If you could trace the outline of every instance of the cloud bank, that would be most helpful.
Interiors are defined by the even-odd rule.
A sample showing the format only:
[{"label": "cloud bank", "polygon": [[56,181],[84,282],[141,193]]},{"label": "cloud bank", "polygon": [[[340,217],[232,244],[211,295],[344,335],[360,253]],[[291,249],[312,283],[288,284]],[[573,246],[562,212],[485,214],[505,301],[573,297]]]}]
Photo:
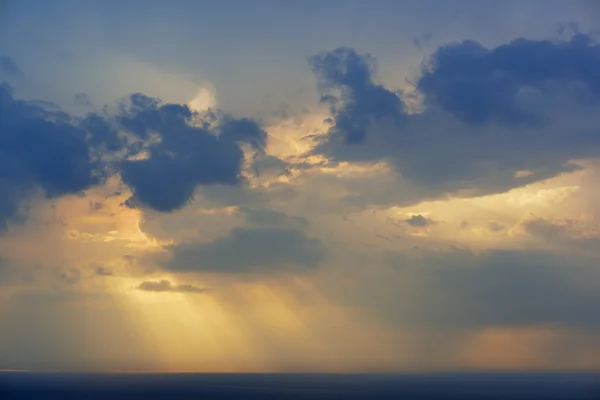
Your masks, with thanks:
[{"label": "cloud bank", "polygon": [[[317,96],[311,109],[259,118],[198,105],[197,96],[187,104],[164,101],[144,93],[133,93],[99,110],[95,92],[71,91],[68,100],[75,110],[72,114],[47,101],[19,98],[21,69],[9,56],[0,56],[0,73],[11,82],[0,85],[0,300],[0,316],[9,321],[0,328],[0,352],[18,338],[20,349],[9,352],[13,365],[22,351],[29,358],[18,365],[51,365],[26,349],[43,335],[54,338],[61,351],[38,352],[58,361],[78,364],[61,337],[92,337],[99,349],[127,349],[122,332],[134,329],[138,365],[148,351],[175,370],[203,361],[213,366],[231,359],[240,363],[239,370],[312,370],[315,358],[332,370],[398,369],[409,366],[434,369],[428,349],[433,348],[446,368],[549,366],[549,354],[573,368],[599,365],[600,351],[592,338],[600,331],[598,283],[600,276],[598,183],[600,167],[600,47],[591,35],[576,33],[566,39],[517,39],[486,45],[474,39],[436,45],[437,35],[412,35],[420,52],[434,47],[401,90],[385,79],[374,56],[347,46],[314,53],[301,65],[312,77]],[[504,364],[491,356],[499,343],[508,343],[507,355],[528,348],[530,359],[510,359]],[[103,351],[97,350],[91,363],[101,363]],[[118,365],[128,364],[112,352]],[[71,315],[89,324],[85,329]],[[37,308],[49,309],[46,318]]]}]

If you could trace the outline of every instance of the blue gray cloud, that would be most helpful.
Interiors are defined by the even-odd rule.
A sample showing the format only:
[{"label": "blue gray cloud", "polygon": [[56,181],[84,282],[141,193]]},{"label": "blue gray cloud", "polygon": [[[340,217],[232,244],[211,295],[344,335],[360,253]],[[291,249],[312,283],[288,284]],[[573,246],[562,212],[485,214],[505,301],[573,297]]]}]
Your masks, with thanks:
[{"label": "blue gray cloud", "polygon": [[[425,64],[415,86],[425,98],[425,111],[410,115],[400,93],[377,83],[375,61],[370,55],[362,55],[350,48],[344,47],[309,57],[309,64],[317,79],[322,101],[331,108],[331,127],[311,152],[327,156],[332,161],[369,162],[388,161],[414,189],[402,199],[374,199],[399,203],[416,202],[449,194],[469,196],[496,193],[578,169],[570,160],[598,156],[600,152],[598,105],[600,82],[598,71],[600,48],[589,36],[578,34],[568,40],[518,40],[489,49],[472,40],[439,47]],[[0,209],[2,225],[21,216],[22,201],[40,188],[50,197],[79,192],[102,181],[108,175],[119,174],[134,195],[126,204],[166,212],[178,210],[192,200],[198,187],[220,185],[232,186],[241,182],[245,145],[255,152],[254,167],[258,173],[274,170],[286,174],[288,164],[264,153],[268,135],[256,121],[212,112],[199,114],[180,104],[166,104],[140,93],[130,95],[114,115],[91,113],[80,121],[59,110],[52,110],[40,103],[15,100],[11,87],[2,87],[4,103],[1,163],[20,172],[2,177]],[[25,138],[35,146],[18,145],[17,141]],[[20,129],[28,130],[26,135],[14,133]]]},{"label": "blue gray cloud", "polygon": [[490,49],[475,41],[465,41],[440,47],[432,56],[427,67],[418,82],[418,87],[429,101],[438,105],[458,118],[470,124],[475,124],[493,121],[513,125],[535,120],[537,116],[529,114],[520,107],[517,99],[520,91],[526,89],[535,89],[543,93],[553,88],[549,85],[555,82],[573,82],[583,84],[591,93],[596,101],[600,95],[600,48],[591,37],[584,34],[577,34],[568,41],[532,40],[522,38]]},{"label": "blue gray cloud", "polygon": [[58,197],[63,195],[77,193],[101,182],[103,177],[102,163],[92,157],[85,130],[75,124],[67,114],[61,112],[49,111],[33,102],[21,101],[13,97],[13,88],[3,83],[0,87],[0,103],[2,107],[0,115],[0,229],[4,229],[9,220],[17,221],[23,218],[22,202],[39,189],[43,190],[47,197]]},{"label": "blue gray cloud", "polygon": [[415,188],[411,198],[388,200],[399,202],[417,202],[427,198],[438,198],[449,194],[469,196],[501,192],[578,169],[571,160],[600,156],[599,114],[600,74],[600,47],[588,36],[579,34],[567,41],[540,41],[521,39],[490,49],[472,40],[440,47],[425,64],[415,86],[424,97],[424,111],[408,115],[403,112],[404,104],[401,94],[374,83],[373,58],[369,55],[360,55],[351,49],[343,48],[320,54],[310,59],[310,64],[317,77],[324,101],[330,103],[333,125],[326,135],[319,137],[313,153],[325,155],[331,160],[368,163],[386,161]]},{"label": "blue gray cloud", "polygon": [[332,125],[329,134],[342,137],[348,144],[359,143],[363,141],[373,120],[390,118],[393,122],[400,123],[404,114],[404,104],[397,94],[372,81],[375,70],[373,60],[369,55],[360,55],[350,48],[341,47],[329,52],[324,52],[309,58],[309,63],[318,80],[319,89],[321,93],[321,101],[329,105],[332,115]]},{"label": "blue gray cloud", "polygon": [[172,104],[160,105],[159,101],[140,94],[133,94],[127,107],[118,118],[119,122],[132,133],[142,139],[148,139],[151,133],[157,134],[160,140],[152,142],[144,148],[137,149],[147,151],[148,156],[140,160],[126,160],[121,163],[120,170],[123,181],[130,187],[133,193],[131,204],[138,204],[166,212],[179,209],[192,200],[195,191],[198,186],[218,184],[233,185],[239,182],[244,160],[244,154],[240,144],[248,143],[261,152],[264,148],[267,135],[253,120],[224,117],[222,123],[215,127],[211,125],[212,114],[195,125],[191,123],[195,115],[187,106]]},{"label": "blue gray cloud", "polygon": [[197,272],[204,271],[230,273],[246,273],[285,270],[309,270],[318,266],[325,259],[327,252],[325,247],[319,239],[309,237],[302,231],[292,228],[269,227],[235,229],[227,236],[216,239],[209,243],[187,243],[170,246],[171,259],[163,264],[164,268],[171,271],[184,272]]},{"label": "blue gray cloud", "polygon": [[[104,181],[108,176],[118,173],[134,193],[129,205],[146,206],[161,211],[173,211],[183,206],[192,199],[195,189],[200,185],[220,184],[233,185],[239,182],[244,159],[243,144],[247,143],[258,153],[264,151],[267,135],[256,122],[249,119],[238,119],[225,115],[208,115],[195,126],[192,119],[199,116],[182,104],[163,104],[158,100],[139,94],[133,94],[116,115],[91,113],[79,120],[51,105],[37,101],[22,101],[14,97],[14,89],[4,83],[0,87],[0,195],[0,229],[5,229],[9,221],[22,221],[26,216],[26,200],[41,191],[49,198],[81,192]],[[134,158],[145,152],[147,156]]]}]

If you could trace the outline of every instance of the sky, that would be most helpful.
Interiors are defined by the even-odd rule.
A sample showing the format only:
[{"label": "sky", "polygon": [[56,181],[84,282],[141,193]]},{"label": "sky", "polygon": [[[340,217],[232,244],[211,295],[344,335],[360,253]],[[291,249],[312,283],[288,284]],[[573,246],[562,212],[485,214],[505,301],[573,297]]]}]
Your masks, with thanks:
[{"label": "sky", "polygon": [[594,1],[408,1],[392,0],[268,1],[80,1],[0,0],[0,351],[0,370],[105,371],[281,372],[572,371],[600,370],[600,57],[600,5]]}]

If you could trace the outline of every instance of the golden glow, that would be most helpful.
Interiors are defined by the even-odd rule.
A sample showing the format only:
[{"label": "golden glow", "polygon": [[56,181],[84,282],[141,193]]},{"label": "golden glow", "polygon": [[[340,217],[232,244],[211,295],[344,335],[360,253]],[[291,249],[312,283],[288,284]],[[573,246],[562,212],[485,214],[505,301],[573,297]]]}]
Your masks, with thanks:
[{"label": "golden glow", "polygon": [[[585,238],[600,236],[593,209],[581,207],[576,198],[589,188],[590,171],[579,172],[496,195],[425,202],[416,205],[346,211],[335,202],[347,194],[369,189],[371,184],[392,182],[396,177],[387,163],[326,165],[322,157],[313,156],[305,159],[310,168],[292,170],[290,176],[255,179],[250,187],[266,188],[275,183],[314,190],[306,195],[332,202],[336,208],[321,214],[310,207],[280,201],[281,211],[311,218],[310,233],[329,245],[335,256],[317,271],[261,276],[209,273],[169,274],[157,267],[154,256],[168,245],[186,241],[207,243],[246,223],[237,206],[219,207],[201,198],[176,214],[146,213],[151,226],[142,224],[143,212],[122,206],[131,194],[116,179],[82,197],[72,196],[36,207],[31,224],[16,228],[0,244],[0,250],[25,263],[60,266],[39,278],[42,290],[69,290],[68,284],[60,281],[61,268],[78,270],[84,278],[76,287],[80,294],[105,293],[109,297],[76,299],[70,305],[78,319],[64,317],[64,330],[73,337],[84,337],[88,347],[96,349],[87,356],[86,364],[105,369],[213,372],[321,372],[394,371],[459,367],[512,369],[541,368],[554,363],[546,354],[570,333],[551,327],[508,328],[488,327],[472,331],[449,342],[444,366],[430,364],[422,330],[382,320],[373,309],[358,300],[353,306],[336,297],[333,285],[360,289],[360,285],[385,281],[384,267],[371,261],[387,253],[418,247],[442,248],[453,245],[477,250],[525,246],[527,234],[522,225],[533,216],[548,219],[567,230],[572,237]],[[285,121],[270,130],[269,154],[297,161],[314,143],[304,136],[325,131],[322,116],[316,115],[301,121]],[[141,282],[165,280],[177,284],[211,288],[209,293],[151,292],[137,289]],[[212,104],[207,92],[200,90],[189,106],[199,110]],[[404,221],[419,214],[433,221],[425,227],[412,227]],[[578,352],[569,365],[595,365],[592,357]],[[0,299],[0,316],[12,307],[8,295]],[[354,264],[361,264],[361,274],[352,277]],[[353,257],[360,251],[367,253],[364,261]],[[127,352],[130,343],[137,343],[135,351]],[[107,273],[96,274],[98,266]]]},{"label": "golden glow", "polygon": [[564,336],[565,332],[555,328],[535,326],[537,327],[511,328],[484,328],[475,332],[466,338],[463,344],[458,350],[460,362],[464,368],[478,370],[507,370],[511,371],[518,370],[560,370],[562,366],[554,364],[553,359],[552,349]]},{"label": "golden glow", "polygon": [[208,84],[199,88],[195,95],[188,103],[189,108],[193,111],[200,112],[205,111],[216,106],[216,100],[214,87]]},{"label": "golden glow", "polygon": [[323,122],[327,116],[326,114],[314,114],[300,120],[290,119],[280,122],[272,126],[268,126],[266,129],[269,133],[269,141],[267,149],[267,153],[271,154],[285,160],[290,157],[296,157],[301,156],[309,152],[314,145],[314,141],[309,136],[326,132],[328,126]]}]

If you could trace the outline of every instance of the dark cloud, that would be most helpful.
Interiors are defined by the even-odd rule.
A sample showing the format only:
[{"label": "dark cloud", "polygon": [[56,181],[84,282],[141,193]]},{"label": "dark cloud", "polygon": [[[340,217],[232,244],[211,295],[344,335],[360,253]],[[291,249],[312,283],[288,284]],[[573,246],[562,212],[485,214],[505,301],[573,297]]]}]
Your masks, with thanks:
[{"label": "dark cloud", "polygon": [[88,95],[85,93],[78,93],[74,95],[74,104],[79,106],[86,107],[91,107],[92,105]]},{"label": "dark cloud", "polygon": [[600,294],[588,283],[600,280],[600,271],[598,259],[569,254],[535,251],[490,250],[478,254],[465,250],[455,250],[435,252],[425,251],[418,254],[397,254],[387,259],[397,270],[399,280],[410,283],[410,287],[396,288],[397,296],[388,296],[378,306],[387,313],[394,313],[396,320],[406,323],[453,325],[466,327],[476,325],[529,325],[552,324],[575,326],[600,326],[600,315],[596,312],[600,304]]},{"label": "dark cloud", "polygon": [[357,54],[352,48],[338,48],[329,53],[325,52],[309,58],[310,66],[317,77],[321,94],[321,101],[329,105],[333,119],[333,125],[330,130],[330,135],[339,136],[347,143],[352,144],[363,142],[373,119],[384,119],[388,118],[399,123],[404,115],[404,104],[397,94],[373,82],[374,64],[370,57]]},{"label": "dark cloud", "polygon": [[219,128],[219,135],[220,139],[233,142],[246,143],[250,144],[255,149],[262,153],[263,152],[267,142],[267,134],[255,121],[246,118],[238,119],[228,116],[226,116],[223,120]]},{"label": "dark cloud", "polygon": [[148,139],[151,133],[157,134],[160,139],[149,143],[144,149],[149,156],[140,160],[128,160],[121,163],[120,170],[123,181],[131,188],[133,195],[130,204],[148,206],[159,211],[169,212],[180,208],[191,201],[197,186],[218,184],[233,185],[239,182],[245,155],[239,143],[248,143],[261,152],[266,142],[266,134],[255,122],[246,119],[238,120],[228,117],[223,118],[220,124],[215,127],[211,115],[192,126],[192,118],[197,116],[187,106],[172,104],[160,105],[159,101],[140,94],[131,95],[129,104],[118,118],[119,122],[131,132],[143,139]]},{"label": "dark cloud", "polygon": [[94,113],[89,113],[80,123],[80,127],[84,129],[88,132],[88,137],[90,146],[99,151],[101,155],[121,150],[125,148],[127,144],[127,140],[123,135],[119,134],[117,127],[113,126],[106,118]]},{"label": "dark cloud", "polygon": [[430,225],[434,223],[434,221],[425,217],[421,215],[414,215],[409,218],[405,220],[406,223],[414,227],[425,227]]},{"label": "dark cloud", "polygon": [[116,115],[91,113],[78,121],[53,104],[37,101],[22,101],[14,98],[13,89],[5,83],[0,88],[0,230],[5,229],[9,221],[22,221],[26,214],[26,199],[41,191],[48,197],[59,197],[63,195],[78,193],[103,182],[106,177],[118,173],[133,192],[129,205],[150,207],[160,211],[174,211],[189,202],[198,186],[217,184],[233,185],[241,181],[241,173],[244,160],[243,144],[247,144],[259,155],[263,155],[268,135],[254,121],[217,114],[197,115],[186,106],[177,104],[163,104],[158,100],[139,94],[132,95],[121,107]]},{"label": "dark cloud", "polygon": [[242,228],[234,229],[229,236],[219,238],[209,243],[191,243],[175,245],[170,247],[171,259],[162,265],[165,269],[184,272],[205,271],[232,273],[273,271],[291,269],[311,269],[317,267],[324,259],[327,253],[324,245],[317,239],[309,237],[301,231],[291,228],[263,227],[265,228]]},{"label": "dark cloud", "polygon": [[600,72],[597,67],[600,63],[600,47],[594,44],[591,37],[583,34],[576,34],[570,41],[546,41],[521,39],[490,49],[474,41],[467,41],[442,47],[435,52],[430,61],[430,66],[418,80],[418,87],[428,98],[460,119],[470,123],[481,123],[493,120],[504,123],[513,124],[528,121],[532,117],[520,108],[516,98],[520,90],[527,88],[534,88],[543,92],[549,83],[570,81],[583,83],[596,96],[600,95]]},{"label": "dark cloud", "polygon": [[207,288],[202,288],[187,284],[177,285],[173,285],[170,281],[166,280],[162,280],[160,281],[145,281],[140,284],[137,288],[139,290],[151,292],[190,293],[206,293],[211,290]]},{"label": "dark cloud", "polygon": [[588,36],[578,34],[568,41],[534,41],[522,39],[491,49],[471,41],[441,47],[432,56],[417,81],[417,87],[425,99],[425,110],[416,114],[403,114],[402,98],[396,93],[373,83],[372,57],[359,55],[350,49],[338,49],[311,58],[311,66],[318,79],[323,101],[330,103],[334,122],[327,134],[320,137],[312,153],[324,155],[334,162],[344,161],[365,163],[388,162],[410,189],[402,193],[391,193],[383,197],[383,189],[360,195],[371,196],[371,201],[409,204],[450,195],[468,197],[502,192],[534,182],[579,169],[571,160],[596,157],[600,154],[599,116],[600,84],[600,49]]},{"label": "dark cloud", "polygon": [[15,61],[13,59],[6,55],[0,55],[0,72],[3,72],[8,75],[14,76],[18,76],[22,74],[22,73]]},{"label": "dark cloud", "polygon": [[72,122],[67,114],[56,111],[49,111],[34,103],[14,99],[12,89],[4,83],[0,88],[0,145],[0,229],[4,229],[9,220],[20,220],[23,216],[21,202],[37,190],[41,188],[47,197],[56,197],[79,192],[102,181],[103,165],[93,158],[87,141],[86,132]]}]

